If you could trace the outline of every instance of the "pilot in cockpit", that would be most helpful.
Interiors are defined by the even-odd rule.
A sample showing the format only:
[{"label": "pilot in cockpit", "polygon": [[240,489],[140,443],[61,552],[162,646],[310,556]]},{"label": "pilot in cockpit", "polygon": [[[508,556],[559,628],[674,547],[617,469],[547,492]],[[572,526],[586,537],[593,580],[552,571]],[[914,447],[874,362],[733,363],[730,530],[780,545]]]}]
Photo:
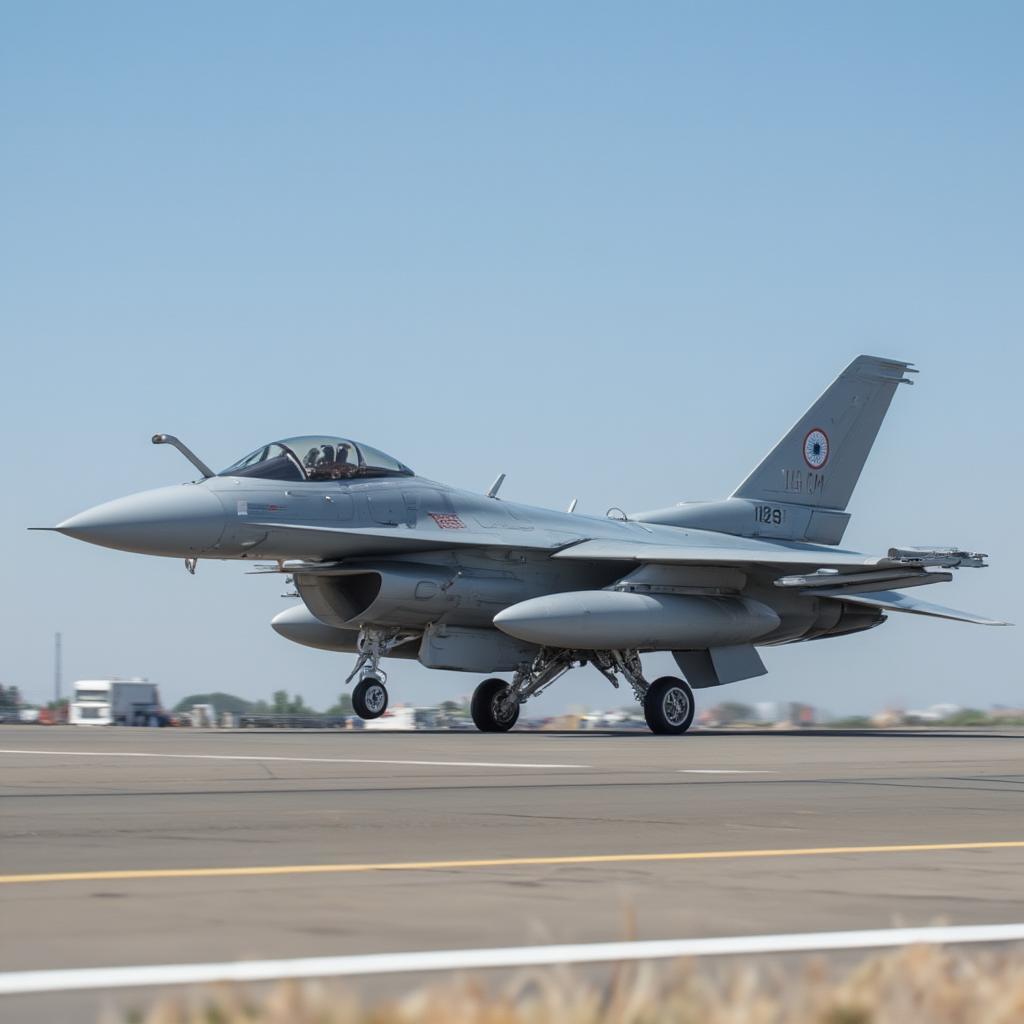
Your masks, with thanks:
[{"label": "pilot in cockpit", "polygon": [[307,471],[308,478],[312,480],[337,479],[347,478],[355,475],[357,466],[349,461],[351,446],[346,443],[339,443],[336,448],[333,444],[325,443],[317,447],[310,448],[303,461]]},{"label": "pilot in cockpit", "polygon": [[412,470],[383,452],[344,438],[311,435],[285,439],[257,449],[222,472],[222,476],[250,476],[258,478],[294,481],[300,477],[307,480],[335,480],[374,476],[413,476]]},{"label": "pilot in cockpit", "polygon": [[336,475],[338,478],[347,477],[354,475],[357,467],[348,460],[351,452],[351,446],[347,443],[338,445],[335,456],[335,463]]}]

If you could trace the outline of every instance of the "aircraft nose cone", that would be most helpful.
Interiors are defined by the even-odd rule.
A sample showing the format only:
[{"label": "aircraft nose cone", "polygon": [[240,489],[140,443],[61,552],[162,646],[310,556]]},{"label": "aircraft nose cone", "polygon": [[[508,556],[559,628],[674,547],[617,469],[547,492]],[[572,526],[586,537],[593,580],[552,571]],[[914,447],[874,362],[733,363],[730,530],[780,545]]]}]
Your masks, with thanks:
[{"label": "aircraft nose cone", "polygon": [[183,557],[192,557],[214,546],[220,538],[225,526],[224,510],[216,497],[200,484],[188,484],[148,491],[118,499],[93,507],[58,524],[56,530],[68,536],[102,546],[139,553]]}]

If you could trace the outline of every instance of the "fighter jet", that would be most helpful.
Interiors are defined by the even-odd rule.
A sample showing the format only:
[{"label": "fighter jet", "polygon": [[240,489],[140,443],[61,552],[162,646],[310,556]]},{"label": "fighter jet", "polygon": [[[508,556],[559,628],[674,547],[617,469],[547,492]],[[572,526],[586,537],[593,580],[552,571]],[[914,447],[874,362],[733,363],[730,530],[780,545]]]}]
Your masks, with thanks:
[{"label": "fighter jet", "polygon": [[[216,474],[176,437],[158,433],[152,441],[177,447],[202,475],[191,483],[134,494],[77,514],[52,529],[74,538],[125,551],[184,559],[190,572],[201,558],[266,562],[257,571],[285,574],[302,602],[275,616],[271,627],[291,641],[324,650],[355,653],[353,707],[364,720],[381,716],[389,704],[383,660],[403,656],[430,668],[485,674],[471,698],[472,720],[482,732],[504,732],[514,727],[522,705],[576,666],[593,665],[612,685],[629,684],[653,733],[683,734],[694,720],[694,691],[765,674],[759,648],[842,636],[877,627],[894,611],[998,626],[1005,623],[919,600],[903,590],[951,581],[953,569],[984,566],[985,555],[956,548],[893,547],[879,555],[839,547],[850,518],[846,508],[894,394],[916,372],[908,362],[864,355],[854,360],[728,498],[631,513],[613,509],[604,518],[523,506],[498,497],[503,475],[482,495],[422,478],[402,462],[362,442],[335,436],[305,435],[267,443]],[[644,677],[643,653],[670,651],[682,676]]]}]

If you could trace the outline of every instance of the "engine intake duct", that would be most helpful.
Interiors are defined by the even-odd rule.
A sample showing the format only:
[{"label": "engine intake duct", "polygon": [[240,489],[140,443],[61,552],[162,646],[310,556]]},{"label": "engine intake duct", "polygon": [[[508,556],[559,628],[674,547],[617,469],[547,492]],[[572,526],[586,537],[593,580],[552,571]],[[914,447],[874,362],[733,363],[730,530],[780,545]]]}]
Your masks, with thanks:
[{"label": "engine intake duct", "polygon": [[446,567],[394,562],[371,565],[342,565],[319,568],[306,572],[295,570],[294,583],[305,605],[322,623],[345,629],[357,629],[364,623],[421,628],[456,611],[463,625],[490,627],[495,611],[524,598],[524,582],[510,571],[453,566]]},{"label": "engine intake duct", "polygon": [[565,593],[534,598],[506,608],[493,619],[496,626],[513,637],[543,646],[589,650],[639,649],[644,650],[698,649],[748,643],[777,629],[781,620],[771,608],[750,598],[625,592],[610,590]]}]

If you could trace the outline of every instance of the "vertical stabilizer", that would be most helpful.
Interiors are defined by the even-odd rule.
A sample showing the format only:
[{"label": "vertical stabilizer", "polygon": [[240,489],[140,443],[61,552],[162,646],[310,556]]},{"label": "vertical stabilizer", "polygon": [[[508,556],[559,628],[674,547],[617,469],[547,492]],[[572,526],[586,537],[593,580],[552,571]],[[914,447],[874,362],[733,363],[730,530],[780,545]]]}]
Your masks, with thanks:
[{"label": "vertical stabilizer", "polygon": [[905,374],[917,372],[906,362],[863,355],[857,357],[838,377],[737,489],[731,497],[838,511],[845,510],[898,385],[911,382]]}]

